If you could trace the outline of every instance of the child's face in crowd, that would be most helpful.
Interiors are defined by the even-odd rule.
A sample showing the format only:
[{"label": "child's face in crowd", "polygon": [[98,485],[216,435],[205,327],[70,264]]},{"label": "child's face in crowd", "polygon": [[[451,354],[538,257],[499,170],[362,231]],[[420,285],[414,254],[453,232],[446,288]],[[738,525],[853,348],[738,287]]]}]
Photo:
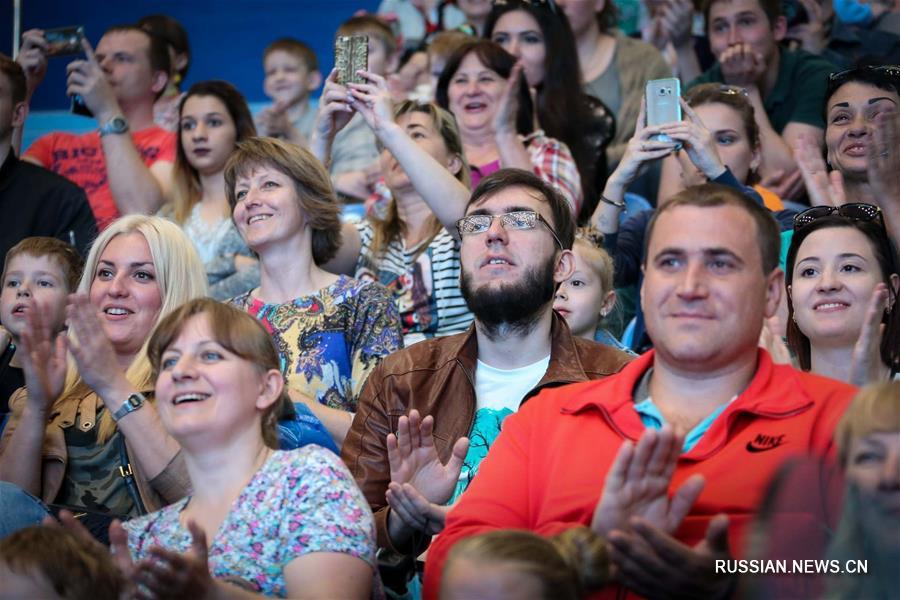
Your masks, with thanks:
[{"label": "child's face in crowd", "polygon": [[[752,146],[745,129],[740,113],[729,106],[717,103],[710,103],[693,107],[701,122],[713,135],[720,158],[740,182],[745,183],[751,171],[759,165],[759,152]],[[684,183],[688,186],[706,183],[706,178],[691,162],[685,151],[677,155],[682,168]]]},{"label": "child's face in crowd", "polygon": [[235,125],[225,104],[216,96],[191,96],[185,101],[182,111],[180,125],[180,138],[188,163],[201,174],[214,174],[223,170],[228,158],[235,148],[237,134]]},{"label": "child's face in crowd", "polygon": [[[443,139],[429,115],[415,111],[400,115],[397,119],[397,124],[424,150],[441,164],[446,166],[450,171],[456,173],[461,167],[460,159],[449,152]],[[411,187],[407,174],[388,149],[383,149],[380,158],[381,169],[387,186],[392,190],[398,190]]]},{"label": "child's face in crowd", "polygon": [[762,55],[768,65],[777,50],[777,42],[783,37],[782,22],[774,29],[758,0],[720,0],[713,3],[709,10],[708,35],[712,52],[718,59],[729,47],[739,44],[747,44],[753,52]]},{"label": "child's face in crowd", "polygon": [[395,57],[389,54],[387,46],[377,32],[363,32],[362,35],[368,35],[368,71],[375,74],[384,76],[390,73],[396,68]]},{"label": "child's face in crowd", "polygon": [[494,600],[539,600],[543,598],[543,591],[540,581],[512,565],[493,561],[481,562],[461,558],[448,563],[442,579],[440,595],[440,600],[468,600],[474,598],[490,598]]},{"label": "child's face in crowd", "polygon": [[[253,362],[242,358],[228,350],[215,339],[207,314],[198,314],[185,321],[177,338],[162,352],[159,372],[156,383],[156,400],[162,421],[167,431],[180,441],[197,434],[204,436],[216,435],[224,440],[247,430],[247,425],[259,419],[263,410],[278,398],[266,384],[266,374]],[[260,432],[258,422],[252,426],[252,431]]]},{"label": "child's face in crowd", "polygon": [[575,263],[575,270],[571,277],[563,282],[557,291],[553,307],[558,312],[564,317],[573,334],[577,336],[588,336],[592,338],[599,322],[601,310],[607,302],[610,295],[611,290],[604,290],[599,279],[591,265],[587,261],[586,250],[577,242],[574,247]]},{"label": "child's face in crowd", "polygon": [[798,249],[790,289],[796,324],[813,344],[831,344],[854,345],[859,335],[875,286],[885,279],[868,238],[854,227],[830,227],[815,231],[806,237]]},{"label": "child's face in crowd", "polygon": [[838,89],[828,101],[825,137],[828,161],[831,166],[845,175],[850,175],[866,177],[868,160],[867,147],[877,115],[890,109],[896,110],[900,104],[900,95],[865,83],[849,82]]},{"label": "child's face in crowd", "polygon": [[156,323],[162,304],[161,292],[157,279],[156,267],[146,240],[140,232],[133,232],[113,237],[101,254],[89,292],[90,301],[96,307],[104,331],[119,356],[133,356],[140,350]]},{"label": "child's face in crowd", "polygon": [[541,83],[545,75],[545,64],[546,48],[543,34],[540,26],[533,16],[524,11],[517,10],[504,13],[497,21],[492,32],[492,40],[500,45],[511,54],[519,59],[523,64],[525,76],[529,86],[534,87]]},{"label": "child's face in crowd", "polygon": [[507,81],[498,74],[485,66],[473,51],[462,60],[456,73],[451,77],[448,89],[449,108],[458,121],[460,129],[472,131],[492,127],[493,118]]},{"label": "child's face in crowd", "polygon": [[264,93],[275,102],[282,102],[289,105],[304,101],[318,84],[318,78],[308,68],[305,62],[299,57],[283,50],[274,50],[266,55],[264,62]]},{"label": "child's face in crowd", "polygon": [[10,260],[0,296],[0,323],[17,339],[26,326],[26,313],[39,310],[53,333],[62,330],[65,324],[65,310],[68,292],[65,275],[62,269],[54,258],[47,256],[34,256],[27,254],[19,254]]}]

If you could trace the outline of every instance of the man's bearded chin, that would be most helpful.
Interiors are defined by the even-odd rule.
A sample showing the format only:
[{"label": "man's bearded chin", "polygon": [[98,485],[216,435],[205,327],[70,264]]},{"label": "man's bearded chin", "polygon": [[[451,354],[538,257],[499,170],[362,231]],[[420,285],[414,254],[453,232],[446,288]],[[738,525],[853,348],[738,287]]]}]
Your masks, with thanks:
[{"label": "man's bearded chin", "polygon": [[461,283],[461,291],[482,332],[491,340],[525,335],[531,331],[555,295],[556,284],[553,278],[555,265],[555,256],[540,267],[533,267],[527,271],[521,281],[494,286],[482,286],[479,290],[472,289],[471,279],[465,269],[462,270]]}]

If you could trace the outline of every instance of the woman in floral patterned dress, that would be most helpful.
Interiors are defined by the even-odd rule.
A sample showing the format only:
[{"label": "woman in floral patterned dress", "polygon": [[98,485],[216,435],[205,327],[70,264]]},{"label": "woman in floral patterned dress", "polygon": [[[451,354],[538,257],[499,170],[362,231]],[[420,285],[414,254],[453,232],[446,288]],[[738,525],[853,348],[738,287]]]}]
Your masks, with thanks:
[{"label": "woman in floral patterned dress", "polygon": [[225,185],[235,225],[250,248],[260,256],[261,286],[233,299],[231,303],[259,319],[273,337],[292,401],[305,403],[327,428],[339,448],[349,428],[358,397],[367,376],[381,358],[403,346],[398,311],[389,292],[379,284],[331,274],[318,266],[332,258],[340,245],[340,206],[336,201],[327,171],[309,151],[273,138],[250,138],[240,144],[226,166]]},{"label": "woman in floral patterned dress", "polygon": [[163,426],[181,444],[194,494],[163,509],[124,524],[126,533],[115,523],[110,532],[115,559],[135,584],[138,597],[249,598],[262,596],[291,597],[368,598],[380,589],[375,568],[374,524],[370,511],[347,469],[334,454],[312,444],[289,452],[276,451],[275,418],[282,405],[288,402],[278,356],[266,331],[254,320],[234,307],[200,298],[184,304],[161,322],[148,343],[148,353],[156,378],[156,397]]}]

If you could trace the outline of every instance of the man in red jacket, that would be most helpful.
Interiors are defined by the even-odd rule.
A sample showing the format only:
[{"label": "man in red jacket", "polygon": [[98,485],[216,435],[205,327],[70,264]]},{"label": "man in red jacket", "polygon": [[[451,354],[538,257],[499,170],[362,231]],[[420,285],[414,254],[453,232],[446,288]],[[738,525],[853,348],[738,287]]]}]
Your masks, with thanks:
[{"label": "man in red jacket", "polygon": [[[807,453],[831,453],[833,431],[855,388],[777,364],[757,344],[763,321],[777,310],[784,283],[778,264],[779,232],[770,214],[735,190],[712,184],[687,189],[661,207],[649,226],[641,301],[655,348],[607,379],[545,390],[508,419],[475,480],[447,519],[446,528],[429,550],[425,575],[425,597],[436,598],[447,553],[459,539],[493,530],[517,528],[551,536],[571,527],[588,525],[607,537],[618,584],[644,596],[726,598],[735,582],[716,571],[716,561],[740,554],[742,535],[773,473],[789,457]],[[628,503],[620,477],[608,476],[618,452],[631,452],[631,442],[662,426],[650,438],[675,435],[682,445],[666,475],[669,494],[681,489],[671,501],[678,518],[662,519],[650,509],[608,510],[618,502]],[[647,454],[635,449],[649,472],[655,469]],[[611,585],[604,593],[616,595],[622,589]],[[689,511],[676,508],[678,503],[691,505]],[[664,484],[659,501],[667,504]]]}]

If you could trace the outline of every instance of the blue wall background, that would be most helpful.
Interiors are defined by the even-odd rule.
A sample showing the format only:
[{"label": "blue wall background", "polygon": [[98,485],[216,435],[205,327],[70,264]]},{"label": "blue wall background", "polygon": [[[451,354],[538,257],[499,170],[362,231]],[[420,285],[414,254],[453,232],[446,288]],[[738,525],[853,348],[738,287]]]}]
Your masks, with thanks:
[{"label": "blue wall background", "polygon": [[[332,50],[333,36],[339,24],[360,9],[374,12],[379,2],[374,0],[224,0],[217,2],[182,0],[132,0],[125,2],[94,1],[22,0],[22,31],[37,27],[48,28],[80,24],[85,26],[88,39],[95,45],[106,28],[113,25],[132,22],[143,15],[163,13],[178,19],[188,31],[192,50],[192,63],[185,85],[208,79],[226,79],[235,84],[252,103],[265,100],[262,90],[262,50],[275,38],[290,36],[303,40],[316,50],[324,74],[329,71],[333,61]],[[31,111],[66,110],[69,104],[65,91],[65,67],[70,59],[59,58],[50,60],[47,77],[36,92],[31,105]],[[0,11],[0,51],[10,56],[12,51],[12,0],[2,0]]]}]

